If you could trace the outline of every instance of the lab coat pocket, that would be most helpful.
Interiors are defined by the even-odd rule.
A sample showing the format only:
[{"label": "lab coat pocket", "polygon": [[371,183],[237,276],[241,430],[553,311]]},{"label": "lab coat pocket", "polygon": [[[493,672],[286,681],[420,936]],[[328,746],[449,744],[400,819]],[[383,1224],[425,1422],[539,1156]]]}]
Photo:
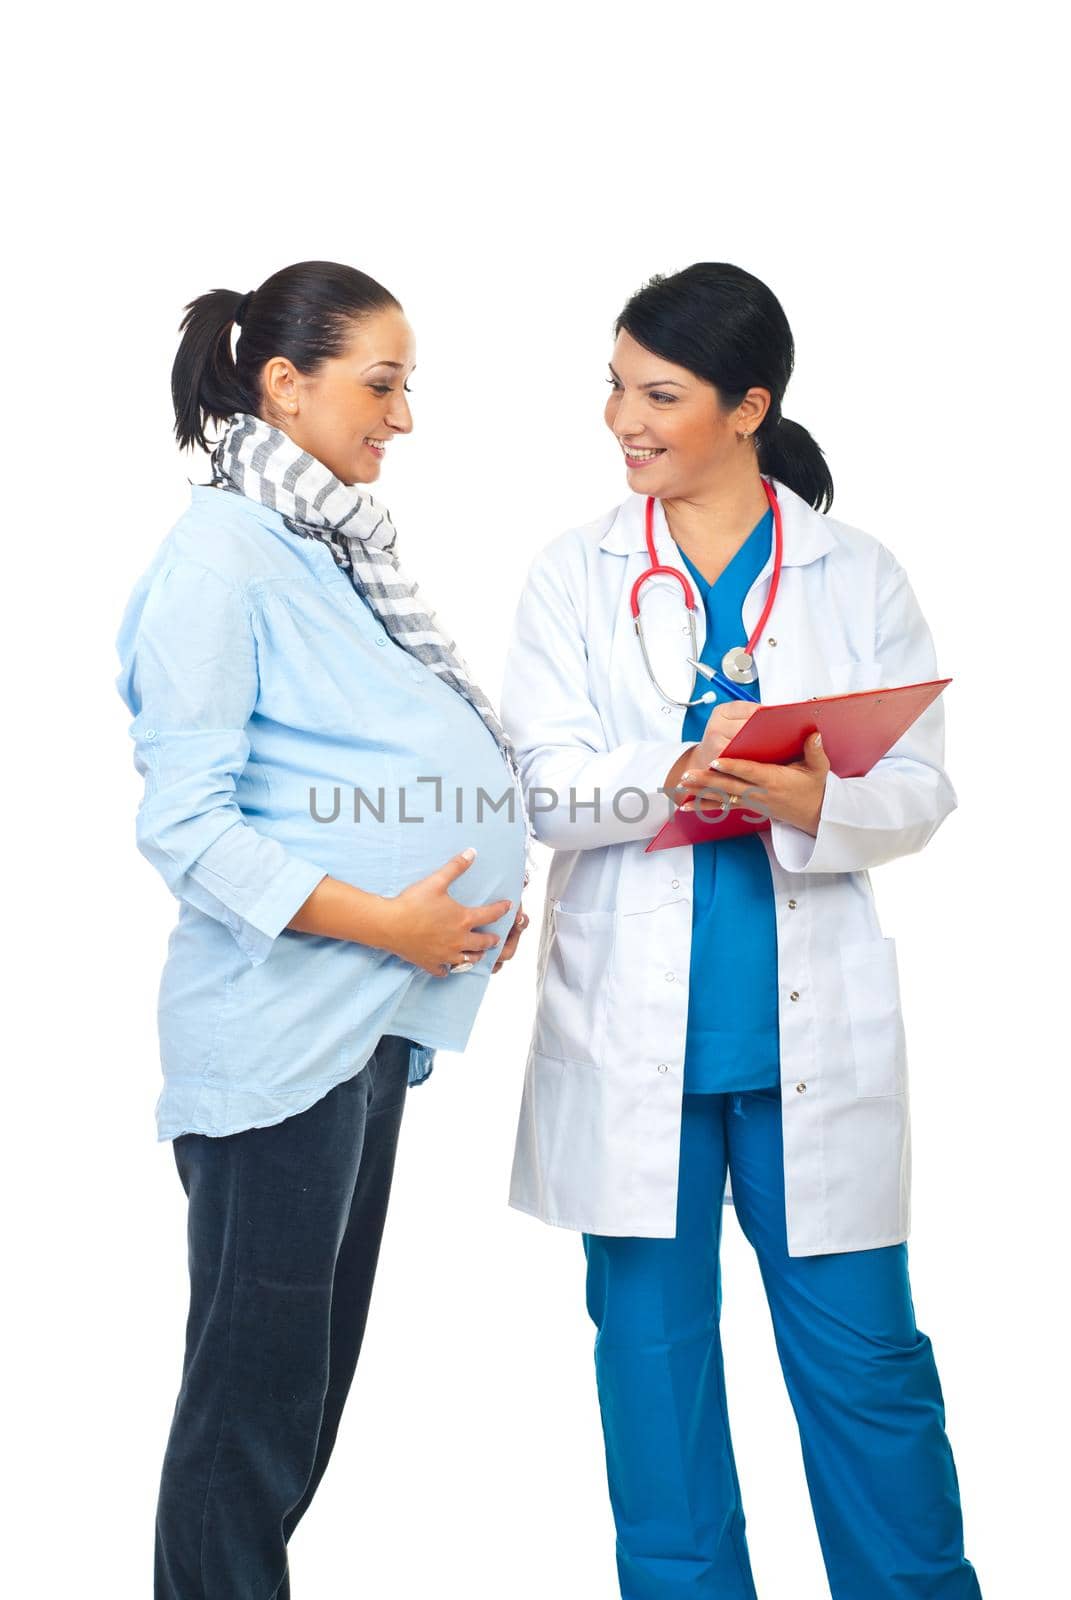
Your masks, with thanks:
[{"label": "lab coat pocket", "polygon": [[534,1045],[537,1054],[597,1068],[603,1051],[607,998],[608,972],[614,948],[615,913],[611,911],[569,911],[556,904],[552,909],[537,1010]]},{"label": "lab coat pocket", "polygon": [[881,938],[843,945],[839,951],[853,1051],[857,1097],[880,1097],[900,1094],[906,1089],[906,1042],[902,1016],[895,939]]},{"label": "lab coat pocket", "polygon": [[826,692],[832,694],[856,693],[882,686],[882,664],[877,658],[841,658],[828,663],[828,671],[833,687]]}]

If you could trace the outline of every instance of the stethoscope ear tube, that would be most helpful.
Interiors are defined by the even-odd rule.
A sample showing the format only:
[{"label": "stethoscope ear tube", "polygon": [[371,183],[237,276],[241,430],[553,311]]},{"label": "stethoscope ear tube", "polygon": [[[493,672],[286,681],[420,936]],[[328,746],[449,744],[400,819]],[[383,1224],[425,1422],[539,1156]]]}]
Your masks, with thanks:
[{"label": "stethoscope ear tube", "polygon": [[[652,682],[664,700],[685,709],[695,705],[716,703],[717,696],[710,690],[696,699],[682,702],[667,694],[657,680],[647,649],[640,616],[635,614],[634,624],[646,668]],[[689,609],[688,617],[692,655],[690,662],[697,653],[698,645],[694,609]]]},{"label": "stethoscope ear tube", "polygon": [[653,534],[654,496],[648,496],[645,511],[645,529],[649,567],[637,577],[630,592],[630,607],[645,666],[653,685],[664,700],[683,709],[716,701],[716,695],[709,691],[696,699],[682,701],[666,693],[658,681],[651,663],[643,632],[639,593],[647,580],[656,576],[669,576],[681,583],[688,619],[691,647],[689,662],[706,680],[720,682],[728,693],[738,698],[756,700],[743,686],[758,679],[753,658],[754,647],[761,635],[772,610],[780,578],[783,554],[783,532],[780,506],[771,481],[763,478],[763,487],[774,514],[775,534],[774,567],[770,589],[762,614],[745,647],[735,646],[726,651],[722,659],[722,674],[698,661],[697,632],[695,618],[696,600],[693,588],[686,575],[676,569],[658,563]]}]

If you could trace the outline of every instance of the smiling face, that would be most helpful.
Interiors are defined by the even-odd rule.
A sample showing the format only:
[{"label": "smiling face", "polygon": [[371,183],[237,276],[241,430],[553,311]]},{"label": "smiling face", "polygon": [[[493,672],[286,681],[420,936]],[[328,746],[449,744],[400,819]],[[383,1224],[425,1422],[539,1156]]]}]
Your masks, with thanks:
[{"label": "smiling face", "polygon": [[322,463],[345,484],[376,481],[387,444],[397,434],[412,431],[406,381],[415,366],[415,335],[401,310],[391,305],[352,322],[348,344],[341,355],[325,360],[313,374],[303,374],[285,358],[275,356],[265,364],[262,375],[262,416]]},{"label": "smiling face", "polygon": [[606,404],[605,419],[623,452],[631,490],[661,499],[698,499],[727,469],[738,470],[742,447],[739,434],[753,434],[770,404],[769,390],[753,388],[735,408],[723,410],[717,388],[689,370],[654,355],[622,329],[616,340],[610,366],[611,391]]}]

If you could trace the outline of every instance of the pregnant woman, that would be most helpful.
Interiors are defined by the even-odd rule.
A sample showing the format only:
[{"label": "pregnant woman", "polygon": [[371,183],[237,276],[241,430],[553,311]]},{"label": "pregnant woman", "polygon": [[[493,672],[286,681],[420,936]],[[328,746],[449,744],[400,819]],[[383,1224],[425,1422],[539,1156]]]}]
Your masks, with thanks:
[{"label": "pregnant woman", "polygon": [[414,366],[414,335],[395,297],[349,265],[308,261],[283,269],[247,295],[217,289],[188,304],[172,378],[177,442],[207,448],[206,423],[225,425],[211,456],[212,469],[134,587],[117,640],[136,766],[145,783],[136,841],[180,902],[158,994],[163,1087],[157,1106],[158,1139],[170,1141],[188,1204],[190,1298],[182,1379],[163,1465],[156,1513],[156,1600],[287,1600],[287,1543],[325,1471],[362,1343],[407,1086],[427,1077],[436,1048],[464,1049],[490,974],[511,956],[523,926],[526,827],[513,751],[494,712],[400,565],[390,515],[368,492],[391,441],[412,429],[406,381]]},{"label": "pregnant woman", "polygon": [[[540,998],[525,1087],[512,1191],[515,1206],[583,1234],[621,1590],[625,1600],[756,1600],[727,1414],[719,1332],[719,1241],[728,1174],[738,1221],[757,1254],[797,1426],[833,1600],[979,1600],[977,1576],[965,1557],[958,1488],[931,1341],[916,1326],[907,1263],[910,1162],[906,1062],[894,943],[880,929],[868,869],[923,847],[957,801],[943,768],[943,708],[936,701],[865,777],[837,778],[812,735],[802,759],[782,766],[717,758],[760,698],[780,702],[937,677],[933,643],[902,566],[876,538],[821,514],[833,498],[829,471],[815,440],[780,409],[793,364],[793,337],[779,302],[761,281],[731,264],[703,263],[645,286],[618,316],[605,417],[628,474],[629,496],[602,518],[560,535],[536,558],[520,605],[503,695],[503,721],[515,742],[538,836],[554,849],[539,956]],[[648,853],[679,784],[681,796],[714,787],[722,794],[703,842]],[[766,830],[719,840],[716,817],[740,803]],[[637,580],[656,567],[642,585],[643,640],[633,619]]]}]

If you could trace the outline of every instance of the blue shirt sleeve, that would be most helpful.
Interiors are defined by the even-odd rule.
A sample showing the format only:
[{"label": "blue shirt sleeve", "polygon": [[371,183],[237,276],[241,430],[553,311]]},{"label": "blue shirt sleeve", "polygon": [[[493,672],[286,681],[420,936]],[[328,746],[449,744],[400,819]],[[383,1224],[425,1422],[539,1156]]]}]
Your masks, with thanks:
[{"label": "blue shirt sleeve", "polygon": [[131,670],[119,679],[135,717],[130,727],[136,767],[146,783],[135,826],[138,849],[156,866],[174,895],[227,926],[250,964],[260,964],[270,953],[274,940],[327,873],[250,825],[235,798],[237,781],[251,753],[246,727],[256,705],[259,686],[255,634],[242,588],[207,568],[183,558],[163,567],[153,576],[133,641]]}]

